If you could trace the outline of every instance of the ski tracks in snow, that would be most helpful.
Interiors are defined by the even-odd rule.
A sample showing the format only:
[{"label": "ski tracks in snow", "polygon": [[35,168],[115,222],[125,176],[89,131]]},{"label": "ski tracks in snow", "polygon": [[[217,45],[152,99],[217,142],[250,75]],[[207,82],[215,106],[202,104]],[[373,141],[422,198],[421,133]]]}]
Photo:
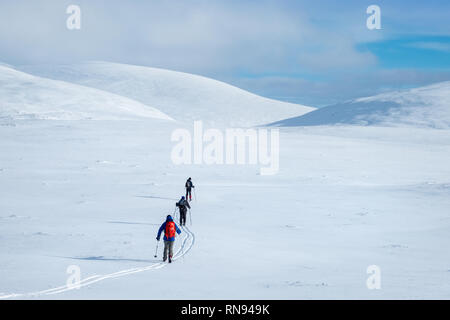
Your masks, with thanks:
[{"label": "ski tracks in snow", "polygon": [[[81,280],[77,285],[70,286],[66,285],[46,290],[28,293],[10,294],[6,294],[0,295],[0,299],[17,298],[28,298],[37,297],[62,293],[79,288],[86,287],[101,281],[122,277],[132,274],[138,273],[151,270],[156,270],[164,267],[168,264],[164,262],[158,262],[145,267],[128,269],[104,275],[94,275]],[[187,226],[180,226],[186,235],[181,241],[181,246],[176,251],[173,258],[174,262],[188,253],[192,248],[195,242],[195,235]]]}]

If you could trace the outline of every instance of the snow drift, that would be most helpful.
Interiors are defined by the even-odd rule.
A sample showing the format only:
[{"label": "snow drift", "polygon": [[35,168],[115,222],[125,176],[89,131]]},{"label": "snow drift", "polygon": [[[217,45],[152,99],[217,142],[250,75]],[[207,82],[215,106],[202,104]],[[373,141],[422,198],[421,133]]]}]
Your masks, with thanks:
[{"label": "snow drift", "polygon": [[188,122],[195,120],[202,120],[211,125],[242,126],[258,125],[304,114],[315,109],[313,108],[274,100],[262,97],[222,82],[201,76],[161,69],[105,62],[89,62],[79,64],[56,66],[37,66],[23,67],[22,69],[34,74],[54,79],[62,80],[100,89],[124,96],[154,107],[179,121]]},{"label": "snow drift", "polygon": [[450,81],[423,87],[380,94],[372,97],[361,98],[351,101],[318,109],[310,113],[300,116],[279,121],[270,124],[276,126],[306,126],[347,124],[354,125],[386,125],[390,126],[407,125],[421,127],[446,128],[450,128]]},{"label": "snow drift", "polygon": [[81,120],[85,119],[102,120],[136,119],[151,118],[171,120],[171,118],[158,110],[131,99],[100,90],[64,82],[33,76],[4,65],[0,65],[0,118],[7,119],[37,119],[60,120]]}]

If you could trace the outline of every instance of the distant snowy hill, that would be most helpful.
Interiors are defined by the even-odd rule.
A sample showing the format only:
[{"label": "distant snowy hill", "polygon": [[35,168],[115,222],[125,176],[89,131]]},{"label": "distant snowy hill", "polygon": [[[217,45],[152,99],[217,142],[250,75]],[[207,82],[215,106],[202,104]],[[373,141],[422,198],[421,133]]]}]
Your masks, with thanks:
[{"label": "distant snowy hill", "polygon": [[248,92],[225,83],[204,77],[185,73],[146,67],[104,62],[89,62],[73,65],[51,66],[37,66],[21,67],[28,72],[49,78],[67,81],[107,91],[124,96],[154,107],[164,112],[176,120],[187,122],[195,120],[202,120],[212,125],[243,126],[259,125],[295,116],[302,115],[316,109],[309,107],[269,99]]},{"label": "distant snowy hill", "polygon": [[410,125],[419,127],[450,128],[450,81],[424,87],[381,94],[372,97],[362,98],[347,102],[318,109],[302,116],[282,120],[271,124],[275,126],[305,126],[328,125],[346,124],[355,125],[386,125],[390,126],[405,125]]},{"label": "distant snowy hill", "polygon": [[156,109],[136,101],[107,92],[70,83],[42,78],[18,71],[6,65],[0,64],[0,118],[15,119],[39,119],[62,120],[79,120],[83,119],[104,120],[151,118],[170,120],[173,119]]}]

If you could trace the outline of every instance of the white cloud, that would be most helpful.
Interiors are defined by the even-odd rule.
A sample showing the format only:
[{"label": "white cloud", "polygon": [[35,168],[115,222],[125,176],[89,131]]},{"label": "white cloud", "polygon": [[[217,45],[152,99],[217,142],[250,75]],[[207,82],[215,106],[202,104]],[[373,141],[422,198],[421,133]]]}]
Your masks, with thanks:
[{"label": "white cloud", "polygon": [[[271,1],[246,2],[232,1],[213,2],[209,1],[174,2],[170,1],[121,2],[109,1],[78,1],[82,11],[82,27],[80,31],[67,31],[65,21],[67,15],[65,10],[70,1],[17,1],[0,4],[0,42],[2,46],[1,59],[15,63],[35,63],[78,60],[107,60],[156,66],[198,73],[210,73],[243,71],[248,72],[294,72],[305,69],[342,68],[370,64],[375,61],[369,54],[357,52],[354,48],[354,35],[344,32],[336,39],[336,29],[342,29],[342,21],[335,20],[335,30],[314,21],[315,17],[308,14],[308,5],[293,10],[289,3],[282,4]],[[361,27],[365,23],[361,16]]]},{"label": "white cloud", "polygon": [[[382,11],[382,31],[369,31],[366,27],[366,8],[370,3],[358,0],[339,1],[275,0],[243,1],[232,0],[214,1],[199,0],[185,1],[152,0],[138,1],[86,0],[0,1],[0,60],[11,64],[62,63],[85,60],[102,60],[166,68],[200,74],[227,81],[264,95],[281,97],[285,96],[305,98],[304,103],[325,104],[334,99],[343,99],[373,93],[374,87],[393,86],[405,83],[427,83],[433,76],[420,73],[406,75],[405,71],[396,70],[388,74],[378,70],[376,57],[369,52],[361,52],[354,48],[358,43],[379,40],[396,33],[413,32],[438,34],[448,32],[450,25],[446,16],[450,2],[430,0],[423,4],[406,1],[379,1]],[[66,7],[75,2],[82,10],[81,31],[69,31],[66,27]],[[448,50],[448,46],[419,43],[415,45],[437,50]],[[299,80],[298,74],[308,74],[310,80]],[[249,73],[254,78],[245,78]],[[442,78],[440,73],[435,79]]]}]

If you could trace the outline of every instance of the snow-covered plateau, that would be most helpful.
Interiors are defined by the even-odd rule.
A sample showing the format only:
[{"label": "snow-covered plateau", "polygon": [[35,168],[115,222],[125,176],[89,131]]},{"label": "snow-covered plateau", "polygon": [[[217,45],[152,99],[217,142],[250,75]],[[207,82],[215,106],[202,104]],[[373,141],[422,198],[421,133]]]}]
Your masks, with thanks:
[{"label": "snow-covered plateau", "polygon": [[[214,80],[165,70],[98,62],[48,70],[36,68],[33,75],[2,65],[0,71],[0,297],[6,299],[448,299],[450,291],[450,131],[448,127],[449,101],[448,83],[362,99],[352,103],[367,106],[365,113],[358,107],[358,122],[346,114],[334,122],[329,111],[269,100]],[[193,120],[204,120],[206,128],[260,125],[280,121],[275,128],[280,132],[279,172],[273,175],[261,175],[259,165],[193,164],[176,165],[172,161],[172,132],[180,127],[192,130]],[[191,176],[196,189],[190,216],[175,244],[175,260],[172,264],[162,263],[161,242],[158,257],[154,258],[157,230],[167,215],[174,213],[175,203],[184,193],[184,182]],[[370,105],[375,100],[400,105],[401,112],[382,112],[383,121],[375,121]],[[368,266],[378,266],[380,289],[368,289]],[[74,265],[81,273],[79,288],[66,285]],[[311,122],[286,120],[294,117],[310,117]],[[387,105],[376,103],[383,111]]]}]

